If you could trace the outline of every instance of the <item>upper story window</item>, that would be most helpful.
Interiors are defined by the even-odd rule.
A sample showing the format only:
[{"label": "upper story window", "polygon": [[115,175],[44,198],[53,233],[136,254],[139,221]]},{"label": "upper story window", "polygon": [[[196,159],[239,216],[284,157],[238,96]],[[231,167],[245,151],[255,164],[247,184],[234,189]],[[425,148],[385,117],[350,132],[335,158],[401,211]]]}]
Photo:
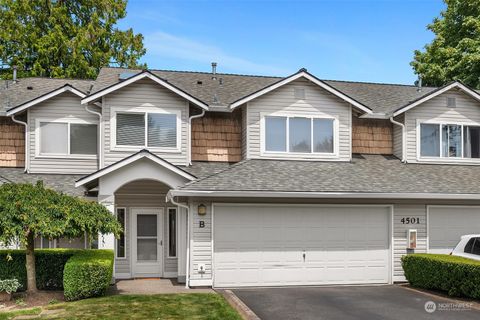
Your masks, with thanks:
[{"label": "upper story window", "polygon": [[73,120],[58,120],[53,121],[39,120],[37,124],[38,131],[37,156],[55,156],[68,157],[85,156],[89,157],[96,156],[98,148],[97,136],[98,132],[96,124],[77,122]]},{"label": "upper story window", "polygon": [[335,119],[331,118],[301,117],[283,116],[264,116],[264,148],[265,152],[297,153],[310,153],[333,154],[335,149],[335,134],[334,129]]},{"label": "upper story window", "polygon": [[425,123],[420,123],[420,156],[424,158],[480,158],[480,126],[471,125],[451,124]]},{"label": "upper story window", "polygon": [[175,113],[138,112],[128,112],[118,111],[115,115],[116,120],[115,131],[115,147],[126,148],[131,147],[136,148],[140,147],[145,148],[161,149],[165,151],[177,151],[180,147],[180,115]]}]

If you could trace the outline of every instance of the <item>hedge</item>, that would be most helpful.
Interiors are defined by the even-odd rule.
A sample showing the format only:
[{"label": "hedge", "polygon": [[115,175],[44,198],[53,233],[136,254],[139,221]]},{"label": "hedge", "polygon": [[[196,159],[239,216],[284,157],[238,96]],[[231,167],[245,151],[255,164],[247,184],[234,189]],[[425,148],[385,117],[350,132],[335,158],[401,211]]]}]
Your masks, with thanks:
[{"label": "hedge", "polygon": [[112,278],[114,259],[114,254],[112,250],[85,250],[71,257],[66,264],[63,272],[64,286],[64,293],[65,299],[69,301],[104,295],[111,282]]},{"label": "hedge", "polygon": [[[63,289],[63,274],[64,266],[71,257],[82,250],[70,249],[35,249],[36,264],[36,276],[37,288],[41,290],[59,290]],[[27,286],[25,259],[25,250],[0,250],[0,279],[17,279],[21,285],[20,291],[26,290]]]},{"label": "hedge", "polygon": [[413,254],[402,257],[402,265],[406,278],[412,286],[421,288],[445,291],[451,296],[459,296],[475,298],[480,298],[480,261],[465,258],[456,256],[437,254]]}]

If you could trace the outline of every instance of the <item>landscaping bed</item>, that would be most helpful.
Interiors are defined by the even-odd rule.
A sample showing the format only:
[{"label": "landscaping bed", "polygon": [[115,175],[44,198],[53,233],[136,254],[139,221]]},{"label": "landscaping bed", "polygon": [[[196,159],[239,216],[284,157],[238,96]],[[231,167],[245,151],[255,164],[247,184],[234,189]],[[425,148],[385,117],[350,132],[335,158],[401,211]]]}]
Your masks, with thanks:
[{"label": "landscaping bed", "polygon": [[411,286],[431,290],[436,290],[444,292],[450,296],[474,298],[475,299],[480,299],[480,261],[465,258],[456,256],[437,254],[412,254],[402,257],[402,265],[405,275]]}]

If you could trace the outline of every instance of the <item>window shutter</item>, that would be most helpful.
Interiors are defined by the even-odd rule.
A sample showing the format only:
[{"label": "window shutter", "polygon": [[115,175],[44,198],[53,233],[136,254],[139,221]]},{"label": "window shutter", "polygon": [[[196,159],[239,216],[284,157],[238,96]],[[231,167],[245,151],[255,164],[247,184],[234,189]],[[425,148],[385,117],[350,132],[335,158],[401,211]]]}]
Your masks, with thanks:
[{"label": "window shutter", "polygon": [[144,114],[135,114],[117,113],[116,118],[116,145],[139,146],[145,146],[145,118]]}]

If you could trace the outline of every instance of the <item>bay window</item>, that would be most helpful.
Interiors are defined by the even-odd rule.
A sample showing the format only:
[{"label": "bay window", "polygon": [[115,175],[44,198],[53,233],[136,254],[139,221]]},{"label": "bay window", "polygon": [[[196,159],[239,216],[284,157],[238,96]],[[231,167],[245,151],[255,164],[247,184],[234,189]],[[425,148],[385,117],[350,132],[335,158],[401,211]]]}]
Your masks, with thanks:
[{"label": "bay window", "polygon": [[440,158],[480,158],[480,126],[453,124],[420,123],[420,156],[429,158],[433,157]]},{"label": "bay window", "polygon": [[39,143],[38,152],[39,155],[64,156],[87,155],[97,155],[98,137],[97,139],[98,132],[96,124],[79,123],[66,121],[44,121],[42,120],[38,122],[38,139]]},{"label": "bay window", "polygon": [[299,117],[287,116],[265,116],[264,121],[264,147],[266,152],[312,153],[319,153],[334,154],[334,119],[330,118]]},{"label": "bay window", "polygon": [[179,127],[178,120],[179,116],[176,114],[143,112],[116,112],[116,146],[125,147],[146,147],[170,149],[178,149]]}]

